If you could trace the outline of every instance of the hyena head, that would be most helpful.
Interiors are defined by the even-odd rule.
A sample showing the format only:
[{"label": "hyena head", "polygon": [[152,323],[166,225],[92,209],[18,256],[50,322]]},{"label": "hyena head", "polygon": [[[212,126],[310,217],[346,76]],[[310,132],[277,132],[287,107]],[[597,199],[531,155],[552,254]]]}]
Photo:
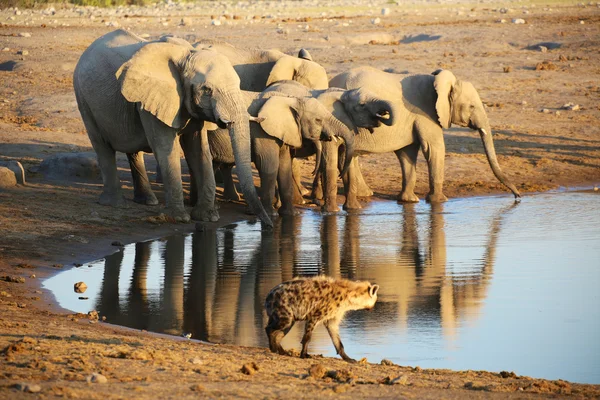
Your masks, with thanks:
[{"label": "hyena head", "polygon": [[350,300],[354,309],[372,309],[377,301],[377,293],[380,285],[372,285],[368,282],[360,282],[353,295]]}]

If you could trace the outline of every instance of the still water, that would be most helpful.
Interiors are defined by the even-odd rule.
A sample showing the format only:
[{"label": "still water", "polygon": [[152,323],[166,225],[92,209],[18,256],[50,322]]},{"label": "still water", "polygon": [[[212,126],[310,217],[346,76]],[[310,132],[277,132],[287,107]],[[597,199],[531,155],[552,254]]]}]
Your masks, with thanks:
[{"label": "still water", "polygon": [[[358,214],[323,215],[313,211],[277,220],[274,231],[261,232],[260,225],[243,222],[212,231],[198,232],[128,245],[106,258],[55,275],[43,284],[54,293],[61,307],[81,313],[95,309],[111,323],[172,334],[192,333],[193,338],[214,342],[267,347],[263,307],[265,296],[274,285],[297,276],[325,275],[370,281],[380,285],[379,299],[374,310],[348,313],[342,325],[340,334],[349,356],[378,362],[385,357],[399,364],[432,368],[514,371],[520,375],[600,384],[600,196],[592,193],[564,193],[529,196],[516,205],[507,196],[453,200],[435,207],[425,203],[406,205],[374,200]],[[322,326],[316,329],[309,351],[335,357],[335,350]],[[300,348],[303,324],[297,324],[283,341],[284,347]],[[88,285],[84,301],[73,290],[73,284],[82,280]]]}]

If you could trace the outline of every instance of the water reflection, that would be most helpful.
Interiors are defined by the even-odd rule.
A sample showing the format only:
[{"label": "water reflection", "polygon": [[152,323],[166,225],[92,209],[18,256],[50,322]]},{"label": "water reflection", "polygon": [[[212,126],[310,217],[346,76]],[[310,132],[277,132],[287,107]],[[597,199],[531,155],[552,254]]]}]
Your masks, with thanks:
[{"label": "water reflection", "polygon": [[[232,225],[216,231],[210,230],[189,235],[176,235],[157,242],[141,242],[107,257],[104,263],[102,283],[95,308],[111,322],[147,330],[177,334],[190,331],[195,338],[209,341],[265,346],[264,328],[266,321],[263,311],[263,301],[270,289],[279,283],[294,277],[318,274],[377,282],[381,287],[376,312],[364,314],[357,322],[362,330],[370,327],[407,329],[412,319],[427,324],[439,324],[448,339],[455,335],[456,321],[460,313],[474,319],[479,314],[474,310],[481,305],[493,272],[494,255],[503,215],[516,206],[501,209],[491,220],[485,253],[481,260],[474,260],[468,274],[447,273],[447,248],[443,205],[432,205],[427,212],[418,213],[416,204],[401,207],[401,214],[389,214],[385,232],[381,230],[381,224],[367,222],[370,216],[361,214],[329,215],[304,221],[305,216],[299,215],[278,219],[272,232],[253,230],[247,224]],[[159,291],[149,296],[147,285],[153,245],[163,272]],[[131,278],[126,288],[119,287],[125,252],[134,250]],[[303,226],[317,236],[313,240],[317,246],[301,244]],[[186,274],[186,253],[192,253]],[[316,224],[317,232],[310,228]]]},{"label": "water reflection", "polygon": [[[111,323],[171,334],[192,333],[193,338],[214,342],[266,347],[264,299],[272,287],[295,276],[326,275],[373,282],[380,285],[379,300],[373,312],[358,311],[348,314],[341,333],[348,352],[375,361],[384,357],[403,364],[446,368],[518,369],[510,352],[528,334],[520,329],[524,321],[553,329],[552,347],[561,348],[564,334],[554,323],[562,314],[541,296],[529,298],[530,289],[563,281],[567,295],[582,284],[571,276],[563,279],[564,267],[550,268],[546,248],[560,247],[563,237],[541,239],[551,226],[561,226],[561,235],[574,235],[565,230],[566,222],[549,220],[537,225],[544,216],[556,217],[550,210],[557,208],[551,202],[538,209],[534,203],[500,205],[497,201],[480,199],[472,202],[450,202],[443,205],[374,203],[361,214],[322,215],[308,211],[300,215],[276,219],[273,231],[260,231],[259,227],[245,223],[234,224],[223,228],[130,245],[87,268],[68,270],[49,281],[63,306],[84,312],[95,309]],[[599,257],[598,221],[589,221],[590,212],[582,212],[584,226],[578,230],[584,237],[564,253],[566,258],[581,256],[580,245],[591,253],[590,260]],[[59,293],[80,279],[88,283],[89,304],[62,301]],[[316,331],[310,352],[336,355],[324,329]],[[303,327],[299,324],[284,339],[284,347],[299,347]],[[581,335],[600,334],[598,323],[583,318]],[[597,296],[587,306],[574,303],[574,309],[591,308],[590,315],[597,315],[600,304]],[[505,324],[510,334],[495,354],[499,332]],[[539,366],[528,374],[542,376],[545,365]],[[499,279],[495,274],[497,258],[503,260]],[[599,283],[597,269],[591,269],[591,282]],[[547,349],[540,349],[533,357],[546,357]],[[565,221],[573,222],[572,214],[566,212]],[[595,204],[582,200],[572,206]],[[491,296],[491,287],[496,287],[495,296]],[[528,338],[530,343],[537,343],[535,338]]]}]

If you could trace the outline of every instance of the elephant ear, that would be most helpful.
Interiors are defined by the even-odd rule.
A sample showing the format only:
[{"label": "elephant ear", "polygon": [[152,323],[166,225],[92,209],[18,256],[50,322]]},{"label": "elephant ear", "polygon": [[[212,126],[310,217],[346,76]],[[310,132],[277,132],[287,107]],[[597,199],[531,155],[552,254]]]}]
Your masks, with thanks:
[{"label": "elephant ear", "polygon": [[438,96],[436,103],[436,109],[439,122],[443,128],[449,128],[451,124],[451,106],[452,106],[450,98],[452,90],[456,82],[456,78],[449,70],[442,70],[435,75],[434,82],[434,87]]},{"label": "elephant ear", "polygon": [[178,65],[189,53],[189,49],[173,43],[151,43],[141,48],[129,61],[122,65],[115,74],[120,84],[122,95],[130,102],[140,102],[143,109],[151,113],[168,126],[178,129],[183,127],[187,121],[183,104],[185,90]]},{"label": "elephant ear", "polygon": [[268,86],[276,82],[286,80],[292,80],[296,74],[299,68],[302,60],[288,55],[284,55],[276,61],[267,80],[266,86]]},{"label": "elephant ear", "polygon": [[260,124],[263,130],[269,135],[276,138],[293,147],[302,147],[302,140],[298,118],[297,107],[298,109],[298,99],[296,98],[275,96],[268,99],[261,108],[258,114],[258,118],[265,118]]}]

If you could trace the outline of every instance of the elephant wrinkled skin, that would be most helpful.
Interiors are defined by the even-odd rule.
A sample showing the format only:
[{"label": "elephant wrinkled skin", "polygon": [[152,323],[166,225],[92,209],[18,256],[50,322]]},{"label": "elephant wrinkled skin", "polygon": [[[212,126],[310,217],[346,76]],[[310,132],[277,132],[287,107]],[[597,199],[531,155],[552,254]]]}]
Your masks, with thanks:
[{"label": "elephant wrinkled skin", "polygon": [[[361,129],[355,139],[355,154],[370,153],[395,152],[400,162],[402,173],[402,189],[398,200],[405,202],[416,202],[420,199],[413,193],[416,182],[416,160],[420,148],[428,162],[430,191],[427,196],[428,202],[442,202],[447,200],[443,190],[445,147],[442,128],[448,128],[453,124],[477,130],[480,134],[488,161],[497,179],[510,189],[516,198],[520,197],[519,192],[501,170],[495,153],[490,125],[479,95],[471,83],[459,80],[449,71],[443,70],[430,75],[415,75],[402,78],[400,75],[384,72],[371,67],[359,67],[339,75],[330,80],[330,86],[351,89],[367,89],[376,95],[391,102],[394,108],[395,118],[394,125],[377,127],[371,132]],[[346,202],[343,207],[347,209],[360,208],[360,204],[356,198],[357,182],[357,164],[352,162],[345,180]],[[330,211],[337,211],[336,197],[337,189],[336,181],[327,180],[325,192],[325,207]],[[337,150],[333,144],[326,144],[323,149],[325,162],[332,169],[332,162],[328,161]],[[367,97],[361,101],[368,101]]]},{"label": "elephant wrinkled skin", "polygon": [[[168,214],[179,221],[186,222],[191,218],[184,208],[179,153],[175,140],[180,135],[187,162],[199,188],[203,185],[203,171],[207,168],[201,165],[200,136],[194,133],[201,130],[204,121],[211,121],[229,130],[242,190],[251,208],[266,224],[271,225],[271,220],[262,207],[253,184],[250,156],[249,116],[242,104],[239,78],[227,58],[209,50],[196,50],[184,40],[148,42],[124,30],[117,30],[101,37],[91,44],[81,57],[75,69],[73,81],[78,106],[101,168],[104,186],[100,199],[100,204],[117,205],[123,202],[115,159],[115,151],[127,152],[133,176],[135,201],[147,204],[157,204],[150,187],[140,151],[153,152],[164,175],[165,193]],[[201,218],[214,209],[214,200],[199,197],[192,212],[192,217]]]}]

